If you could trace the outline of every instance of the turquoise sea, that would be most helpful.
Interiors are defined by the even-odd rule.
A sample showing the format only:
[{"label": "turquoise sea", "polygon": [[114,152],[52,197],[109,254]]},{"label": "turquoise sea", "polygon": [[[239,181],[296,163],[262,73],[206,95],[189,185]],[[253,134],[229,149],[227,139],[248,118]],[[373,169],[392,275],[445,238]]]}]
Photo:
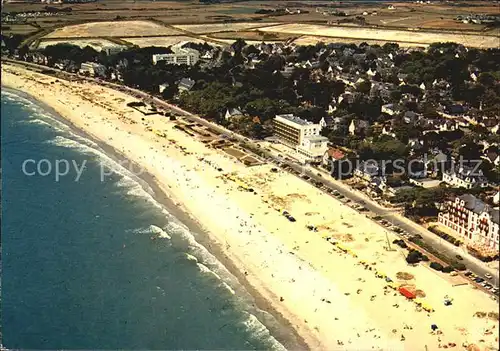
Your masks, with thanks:
[{"label": "turquoise sea", "polygon": [[[146,350],[188,349],[275,350],[298,347],[291,331],[269,314],[254,307],[255,301],[231,273],[201,243],[204,235],[191,231],[152,196],[152,188],[120,167],[99,144],[77,133],[46,108],[19,93],[2,89],[1,99],[2,164],[2,344],[11,349]],[[48,165],[55,167],[57,160],[66,160],[78,166],[86,163],[79,179],[74,168],[56,180],[53,169],[49,172]],[[114,170],[113,175],[102,182],[100,175],[102,163]]]}]

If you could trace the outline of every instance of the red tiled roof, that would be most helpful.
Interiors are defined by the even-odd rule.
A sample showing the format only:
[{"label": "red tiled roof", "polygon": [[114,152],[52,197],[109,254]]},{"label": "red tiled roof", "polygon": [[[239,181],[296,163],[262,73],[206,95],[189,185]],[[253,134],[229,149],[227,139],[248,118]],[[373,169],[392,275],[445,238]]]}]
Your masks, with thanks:
[{"label": "red tiled roof", "polygon": [[327,152],[330,157],[336,160],[340,160],[340,159],[344,158],[345,154],[341,151],[335,148],[330,148]]}]

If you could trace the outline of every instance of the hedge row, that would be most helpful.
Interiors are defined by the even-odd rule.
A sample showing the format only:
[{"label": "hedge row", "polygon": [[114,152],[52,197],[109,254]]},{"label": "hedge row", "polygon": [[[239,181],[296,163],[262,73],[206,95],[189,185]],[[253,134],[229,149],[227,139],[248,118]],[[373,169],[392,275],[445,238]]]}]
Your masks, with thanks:
[{"label": "hedge row", "polygon": [[440,259],[441,261],[446,262],[450,265],[452,271],[454,269],[460,271],[464,271],[467,269],[465,265],[461,262],[460,262],[455,259],[451,259],[448,257],[442,254],[433,248],[433,247],[422,241],[419,238],[415,237],[411,237],[410,240],[411,241],[420,247],[421,247],[434,256]]},{"label": "hedge row", "polygon": [[429,230],[443,239],[449,242],[458,247],[459,246],[463,243],[462,241],[446,233],[441,231],[434,226],[432,226],[428,228]]}]

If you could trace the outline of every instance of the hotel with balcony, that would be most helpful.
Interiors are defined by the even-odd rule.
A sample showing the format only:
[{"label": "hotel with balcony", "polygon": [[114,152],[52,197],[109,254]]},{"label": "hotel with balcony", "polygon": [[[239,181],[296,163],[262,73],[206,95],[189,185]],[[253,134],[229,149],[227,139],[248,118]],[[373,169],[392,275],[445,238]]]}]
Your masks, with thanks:
[{"label": "hotel with balcony", "polygon": [[321,136],[320,132],[322,128],[320,124],[315,124],[297,117],[292,114],[283,114],[281,115],[276,115],[274,122],[274,134],[283,144],[292,148],[298,153],[308,159],[318,161],[322,159],[327,149],[328,138]]},{"label": "hotel with balcony", "polygon": [[449,228],[455,232],[457,236],[463,239],[465,243],[474,247],[489,251],[492,253],[498,253],[499,247],[499,209],[491,207],[474,196],[469,194],[465,194],[454,199],[444,204],[442,210],[438,216],[439,223]]}]

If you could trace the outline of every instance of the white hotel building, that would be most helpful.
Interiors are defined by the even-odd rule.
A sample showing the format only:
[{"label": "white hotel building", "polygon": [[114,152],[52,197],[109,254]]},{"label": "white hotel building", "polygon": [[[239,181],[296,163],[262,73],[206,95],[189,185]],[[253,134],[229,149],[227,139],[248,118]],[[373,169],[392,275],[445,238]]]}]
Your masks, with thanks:
[{"label": "white hotel building", "polygon": [[282,143],[292,148],[301,155],[313,160],[318,161],[322,159],[327,149],[328,138],[320,135],[320,132],[322,128],[320,124],[315,124],[297,117],[292,114],[284,114],[282,115],[276,115],[274,122],[274,134]]},{"label": "white hotel building", "polygon": [[500,239],[499,228],[499,212],[498,208],[493,208],[474,196],[469,194],[465,194],[445,203],[441,211],[438,215],[438,222],[451,229],[468,244],[473,244],[474,246],[498,252]]},{"label": "white hotel building", "polygon": [[195,65],[199,61],[200,57],[200,53],[196,50],[188,48],[181,48],[179,44],[176,46],[172,46],[171,49],[174,53],[164,54],[156,54],[152,56],[152,60],[155,65],[160,61],[166,61],[166,64],[175,64],[179,65],[184,64],[190,66]]}]

